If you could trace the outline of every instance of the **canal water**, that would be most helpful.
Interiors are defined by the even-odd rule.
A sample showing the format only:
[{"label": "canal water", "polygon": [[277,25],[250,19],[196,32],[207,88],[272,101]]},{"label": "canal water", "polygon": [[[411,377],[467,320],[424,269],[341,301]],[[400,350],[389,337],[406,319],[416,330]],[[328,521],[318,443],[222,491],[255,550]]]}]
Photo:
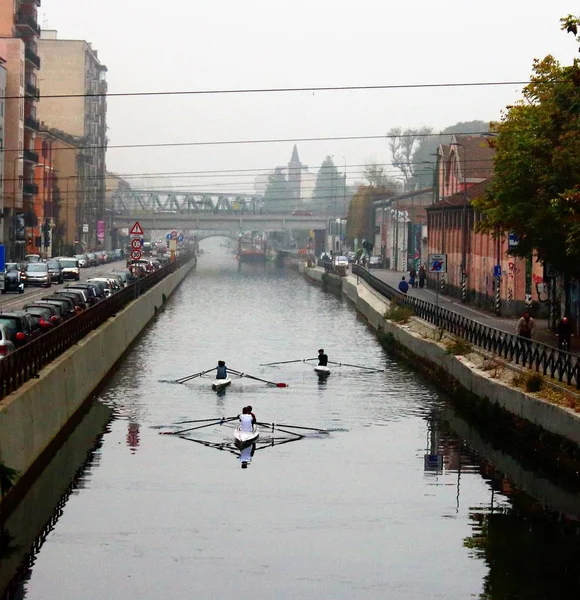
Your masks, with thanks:
[{"label": "canal water", "polygon": [[[403,364],[388,357],[371,332],[344,299],[305,282],[294,270],[238,264],[221,239],[205,240],[196,271],[186,279],[154,324],[144,333],[73,434],[0,533],[0,582],[5,586],[31,545],[35,547],[11,587],[10,598],[75,600],[187,598],[290,599],[536,599],[580,597],[579,495],[573,484],[538,474],[455,412],[444,393]],[[235,416],[250,403],[259,421],[279,424],[283,431],[264,428],[246,469],[230,442],[233,430],[226,423],[175,435],[163,435],[197,425],[177,422]],[[170,380],[214,367],[223,358],[231,369],[289,386],[276,388],[248,378],[236,378],[223,395],[211,390],[211,375],[178,386]],[[264,367],[260,363],[315,357],[322,346],[332,361],[371,366],[385,372],[369,373],[349,366],[335,366],[328,380],[318,380],[310,362]],[[291,428],[287,425],[326,429],[328,433]]]}]

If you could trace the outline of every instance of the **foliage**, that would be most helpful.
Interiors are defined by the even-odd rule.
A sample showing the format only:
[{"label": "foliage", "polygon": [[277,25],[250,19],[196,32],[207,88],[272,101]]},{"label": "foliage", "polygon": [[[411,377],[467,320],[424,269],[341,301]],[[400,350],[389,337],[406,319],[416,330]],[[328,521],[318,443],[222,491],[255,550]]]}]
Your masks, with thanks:
[{"label": "foliage", "polygon": [[385,311],[384,316],[385,319],[396,323],[407,323],[414,313],[412,308],[400,304],[395,300],[391,300],[389,308]]},{"label": "foliage", "polygon": [[466,341],[460,338],[456,338],[446,344],[447,352],[449,354],[465,356],[472,352],[472,346]]},{"label": "foliage", "polygon": [[351,245],[355,239],[359,240],[373,238],[371,229],[372,221],[372,208],[373,202],[381,198],[385,198],[396,195],[396,188],[392,187],[384,187],[378,188],[367,186],[360,186],[352,198],[349,205],[347,220],[347,237]]},{"label": "foliage", "polygon": [[331,156],[327,156],[321,165],[318,172],[313,195],[312,203],[318,210],[333,215],[335,210],[337,210],[339,199],[341,203],[345,192],[345,185],[344,174],[340,173],[335,165]]},{"label": "foliage", "polygon": [[296,201],[292,198],[290,187],[285,175],[282,167],[277,167],[273,172],[269,174],[267,186],[264,195],[264,202],[269,208],[281,210],[288,208],[295,208]]},{"label": "foliage", "polygon": [[538,392],[542,389],[544,384],[544,380],[543,376],[539,373],[532,373],[527,375],[524,382],[524,386],[527,392]]},{"label": "foliage", "polygon": [[0,496],[4,496],[13,486],[19,474],[16,470],[6,466],[4,463],[0,462]]},{"label": "foliage", "polygon": [[[580,135],[580,62],[577,58],[571,66],[563,66],[551,55],[541,60],[535,60],[530,84],[524,88],[522,100],[507,108],[499,123],[492,124],[492,129],[497,135],[493,141],[496,151],[494,159],[494,177],[482,198],[473,203],[482,214],[482,219],[478,224],[478,230],[497,233],[515,232],[520,242],[512,251],[516,256],[527,256],[535,251],[541,261],[551,264],[558,273],[570,275],[580,275]],[[563,21],[563,27],[576,35],[578,21],[572,17]]]},{"label": "foliage", "polygon": [[389,138],[389,145],[391,153],[392,165],[396,168],[400,170],[406,183],[410,180],[413,175],[413,167],[414,157],[424,137],[431,133],[433,129],[426,127],[415,129],[408,128],[404,130],[399,127],[390,129],[388,133]]},{"label": "foliage", "polygon": [[364,166],[363,176],[368,187],[379,189],[389,188],[396,189],[397,187],[397,182],[389,178],[385,170],[384,166],[378,163],[370,162]]}]

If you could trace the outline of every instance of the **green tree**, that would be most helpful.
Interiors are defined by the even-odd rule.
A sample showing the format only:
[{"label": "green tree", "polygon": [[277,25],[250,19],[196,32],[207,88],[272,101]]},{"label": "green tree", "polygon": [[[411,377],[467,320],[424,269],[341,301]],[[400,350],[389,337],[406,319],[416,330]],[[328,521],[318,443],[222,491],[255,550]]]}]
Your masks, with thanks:
[{"label": "green tree", "polygon": [[397,193],[395,185],[387,185],[378,188],[373,186],[360,186],[350,201],[347,219],[347,238],[351,245],[355,240],[370,239],[374,242],[374,234],[371,229],[372,221],[372,211],[373,203],[377,200],[395,196]]},{"label": "green tree", "polygon": [[374,188],[383,188],[387,187],[391,188],[396,187],[397,183],[389,178],[383,165],[373,162],[369,162],[364,166],[363,176],[368,186]]},{"label": "green tree", "polygon": [[319,212],[326,212],[334,215],[333,210],[338,209],[342,201],[344,194],[344,174],[340,173],[335,165],[331,156],[327,156],[321,165],[318,172],[312,201],[314,207]]},{"label": "green tree", "polygon": [[405,181],[406,185],[412,178],[414,174],[414,169],[415,155],[419,148],[423,140],[431,134],[433,130],[428,127],[413,129],[408,128],[404,130],[399,127],[391,129],[388,133],[389,139],[389,146],[391,153],[391,159],[392,165],[400,171]]},{"label": "green tree", "polygon": [[[500,122],[492,125],[492,131],[498,135],[493,140],[496,150],[494,161],[494,177],[483,197],[474,203],[483,216],[477,227],[482,231],[501,233],[512,231],[518,236],[519,241],[513,253],[519,256],[529,256],[534,250],[541,261],[549,263],[563,276],[580,275],[580,134],[580,62],[577,58],[571,66],[563,66],[551,55],[541,60],[535,60],[530,84],[523,89],[523,100],[507,108]],[[573,21],[563,20],[562,29],[570,30]],[[577,30],[571,30],[576,36]]]},{"label": "green tree", "polygon": [[277,167],[273,172],[269,174],[267,186],[264,195],[264,203],[268,210],[284,210],[289,208],[294,208],[295,201],[291,197],[290,188],[282,167]]}]

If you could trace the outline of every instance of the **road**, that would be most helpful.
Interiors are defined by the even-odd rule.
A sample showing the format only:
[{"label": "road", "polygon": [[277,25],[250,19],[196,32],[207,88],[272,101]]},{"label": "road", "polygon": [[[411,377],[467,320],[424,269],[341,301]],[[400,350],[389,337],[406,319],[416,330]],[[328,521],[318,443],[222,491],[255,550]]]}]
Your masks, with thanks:
[{"label": "road", "polygon": [[[26,287],[24,294],[14,293],[10,293],[0,296],[1,300],[0,305],[0,312],[10,312],[21,309],[25,305],[40,299],[45,296],[50,294],[57,290],[62,289],[68,285],[75,283],[73,280],[65,280],[64,284],[52,284],[51,288],[37,287]],[[123,268],[127,265],[125,259],[96,267],[90,267],[81,269],[81,281],[110,272],[116,268]]]}]

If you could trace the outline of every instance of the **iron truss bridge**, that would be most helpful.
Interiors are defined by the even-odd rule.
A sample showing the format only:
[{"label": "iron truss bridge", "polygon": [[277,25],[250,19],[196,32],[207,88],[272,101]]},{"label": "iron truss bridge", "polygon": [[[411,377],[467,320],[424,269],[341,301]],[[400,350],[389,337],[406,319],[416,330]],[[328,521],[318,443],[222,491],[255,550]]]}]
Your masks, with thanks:
[{"label": "iron truss bridge", "polygon": [[213,193],[209,192],[195,193],[168,191],[121,190],[114,192],[111,198],[112,210],[116,213],[137,213],[141,212],[178,213],[205,212],[226,212],[234,214],[259,212],[263,205],[263,197],[258,195]]}]

